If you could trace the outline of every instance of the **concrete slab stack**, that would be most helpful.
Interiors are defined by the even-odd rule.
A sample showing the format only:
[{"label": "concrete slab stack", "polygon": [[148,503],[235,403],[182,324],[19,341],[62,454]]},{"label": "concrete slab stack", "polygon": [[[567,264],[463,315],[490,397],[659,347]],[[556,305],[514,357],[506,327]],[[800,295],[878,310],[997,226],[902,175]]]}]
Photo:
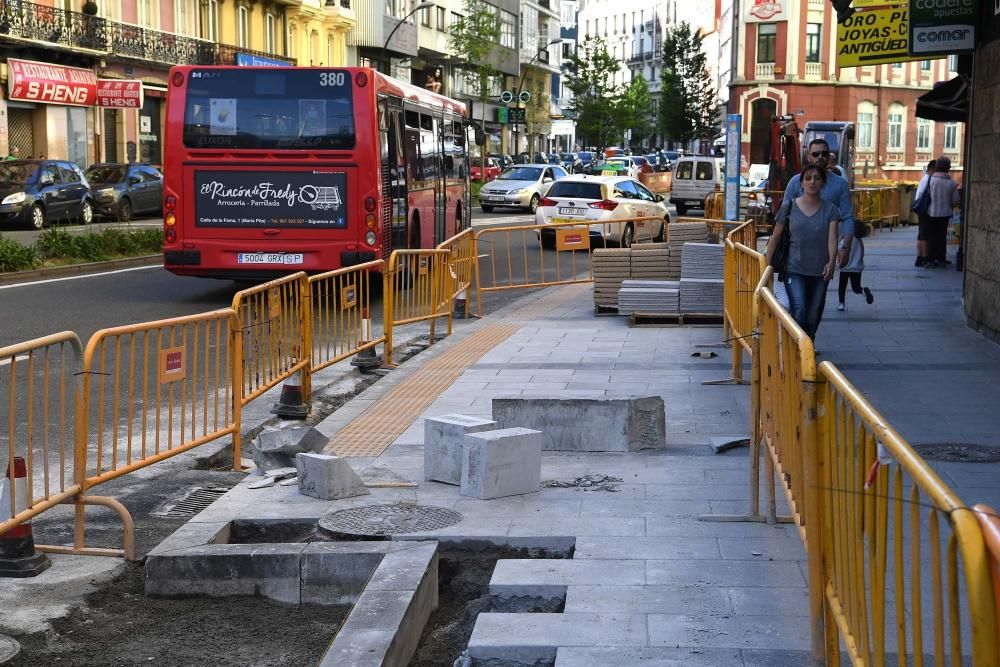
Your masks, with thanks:
[{"label": "concrete slab stack", "polygon": [[635,312],[659,314],[669,313],[673,314],[678,312],[679,304],[680,285],[679,281],[650,281],[630,280],[622,282],[622,287],[619,291],[618,308],[620,314],[629,315]]},{"label": "concrete slab stack", "polygon": [[704,279],[714,279],[723,278],[724,262],[724,245],[688,242],[684,244],[682,252],[682,263],[681,278]]},{"label": "concrete slab stack", "polygon": [[675,278],[671,275],[671,249],[669,243],[650,243],[634,246],[631,250],[631,267],[630,278],[638,280],[667,280]]},{"label": "concrete slab stack", "polygon": [[706,243],[708,239],[708,232],[707,225],[702,222],[693,222],[691,223],[672,223],[667,226],[668,240],[670,248],[670,279],[678,280],[681,276],[683,247],[685,243]]},{"label": "concrete slab stack", "polygon": [[592,258],[592,269],[594,281],[594,306],[606,306],[613,307],[617,305],[617,299],[618,291],[622,282],[630,277],[631,255],[629,249],[598,249],[593,251]]},{"label": "concrete slab stack", "polygon": [[724,295],[723,279],[703,279],[683,278],[680,282],[680,312],[685,313],[694,313],[713,314],[722,312]]}]

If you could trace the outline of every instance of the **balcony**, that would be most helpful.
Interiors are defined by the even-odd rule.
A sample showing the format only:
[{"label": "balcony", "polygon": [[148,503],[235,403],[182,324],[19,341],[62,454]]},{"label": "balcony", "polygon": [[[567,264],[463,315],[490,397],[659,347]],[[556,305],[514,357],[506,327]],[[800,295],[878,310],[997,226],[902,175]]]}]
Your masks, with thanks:
[{"label": "balcony", "polygon": [[30,40],[73,49],[83,49],[107,56],[146,61],[167,65],[178,64],[203,65],[234,65],[236,53],[244,53],[294,63],[294,59],[267,53],[109,20],[99,17],[27,2],[0,0],[0,39]]},{"label": "balcony", "polygon": [[808,80],[822,80],[822,63],[808,62],[805,65],[805,78]]},{"label": "balcony", "polygon": [[657,61],[661,59],[661,50],[658,46],[655,50],[649,50],[634,54],[628,59],[627,63],[630,65],[649,61],[653,60]]},{"label": "balcony", "polygon": [[755,80],[775,80],[775,63],[757,63],[755,70]]}]

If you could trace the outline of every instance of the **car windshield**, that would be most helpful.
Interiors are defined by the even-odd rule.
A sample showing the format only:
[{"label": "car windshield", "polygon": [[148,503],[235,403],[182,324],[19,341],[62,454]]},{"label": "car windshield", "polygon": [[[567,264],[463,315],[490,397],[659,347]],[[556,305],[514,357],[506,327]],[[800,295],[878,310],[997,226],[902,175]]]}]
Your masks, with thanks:
[{"label": "car windshield", "polygon": [[93,166],[86,170],[85,175],[88,181],[96,183],[116,183],[124,181],[125,177],[125,170],[123,166],[107,165],[102,165],[98,166]]},{"label": "car windshield", "polygon": [[539,180],[542,172],[542,168],[532,167],[516,167],[503,172],[498,178],[498,180],[531,181]]},{"label": "car windshield", "polygon": [[564,153],[560,154],[560,159],[565,160],[571,161],[575,159],[575,155],[571,153]]},{"label": "car windshield", "polygon": [[569,181],[563,180],[553,184],[549,191],[547,196],[552,197],[586,199],[600,200],[603,199],[600,183],[592,182]]},{"label": "car windshield", "polygon": [[38,164],[4,164],[0,163],[0,183],[14,183],[18,184],[33,183],[37,180],[39,168]]}]

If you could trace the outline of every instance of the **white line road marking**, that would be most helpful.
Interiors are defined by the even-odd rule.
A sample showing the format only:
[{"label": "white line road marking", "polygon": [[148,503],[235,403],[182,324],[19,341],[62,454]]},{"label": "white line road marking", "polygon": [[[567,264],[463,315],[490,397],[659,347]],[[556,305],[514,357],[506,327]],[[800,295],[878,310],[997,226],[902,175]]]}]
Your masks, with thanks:
[{"label": "white line road marking", "polygon": [[22,287],[27,287],[51,283],[97,277],[150,269],[161,269],[163,265],[155,264],[157,265],[134,267],[97,273],[85,274],[26,282],[7,285],[0,285],[0,290]]}]

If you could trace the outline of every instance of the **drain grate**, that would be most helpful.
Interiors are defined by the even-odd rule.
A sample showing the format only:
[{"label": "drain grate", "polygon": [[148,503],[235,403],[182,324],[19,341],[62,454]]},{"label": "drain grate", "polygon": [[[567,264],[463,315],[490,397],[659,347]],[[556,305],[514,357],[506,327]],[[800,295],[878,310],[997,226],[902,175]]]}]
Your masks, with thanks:
[{"label": "drain grate", "polygon": [[922,457],[927,460],[945,462],[992,463],[1000,463],[1000,446],[994,447],[976,444],[959,444],[945,443],[943,444],[930,444],[912,445],[913,449]]},{"label": "drain grate", "polygon": [[183,517],[192,516],[204,510],[216,500],[223,496],[230,489],[218,487],[196,487],[188,492],[177,501],[166,504],[151,514],[164,517]]},{"label": "drain grate", "polygon": [[393,505],[374,505],[342,510],[328,514],[319,520],[319,529],[335,536],[385,536],[434,530],[456,525],[464,519],[461,513],[437,506]]}]

